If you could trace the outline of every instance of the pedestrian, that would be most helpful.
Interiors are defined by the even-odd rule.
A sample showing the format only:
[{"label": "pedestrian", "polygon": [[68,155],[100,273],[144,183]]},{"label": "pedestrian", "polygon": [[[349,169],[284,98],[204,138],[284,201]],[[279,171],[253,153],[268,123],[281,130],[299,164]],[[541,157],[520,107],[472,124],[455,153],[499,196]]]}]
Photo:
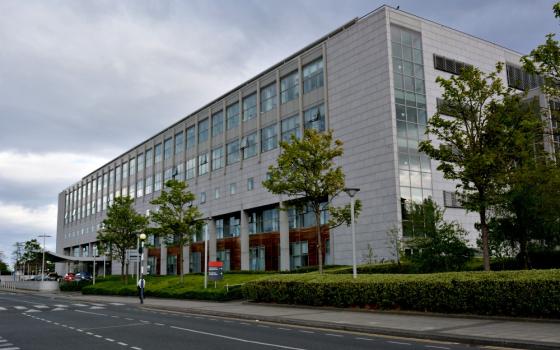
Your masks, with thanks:
[{"label": "pedestrian", "polygon": [[141,303],[143,303],[144,295],[145,281],[143,277],[140,277],[139,281],[138,279],[137,287],[139,298]]}]

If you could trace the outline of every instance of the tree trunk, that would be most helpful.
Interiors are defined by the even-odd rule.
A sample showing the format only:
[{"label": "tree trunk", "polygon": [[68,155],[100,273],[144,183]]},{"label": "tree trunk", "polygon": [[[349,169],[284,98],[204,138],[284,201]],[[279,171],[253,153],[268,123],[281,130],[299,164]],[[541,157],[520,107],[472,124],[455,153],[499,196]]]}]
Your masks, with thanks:
[{"label": "tree trunk", "polygon": [[522,232],[520,239],[519,238],[520,249],[521,265],[522,269],[526,270],[529,268],[528,247],[526,229],[523,229]]},{"label": "tree trunk", "polygon": [[484,271],[490,271],[489,247],[488,241],[489,237],[488,225],[486,221],[486,207],[481,207],[479,214],[480,214],[481,228],[483,251],[483,255]]},{"label": "tree trunk", "polygon": [[321,233],[320,212],[319,210],[315,209],[316,227],[317,240],[318,260],[319,273],[321,274],[323,273],[322,244]]}]

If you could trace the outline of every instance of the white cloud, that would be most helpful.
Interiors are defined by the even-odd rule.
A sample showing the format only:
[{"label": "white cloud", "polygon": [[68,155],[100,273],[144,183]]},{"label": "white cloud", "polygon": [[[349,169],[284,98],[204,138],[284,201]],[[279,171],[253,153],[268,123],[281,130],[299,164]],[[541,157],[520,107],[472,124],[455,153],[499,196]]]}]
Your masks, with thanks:
[{"label": "white cloud", "polygon": [[48,184],[57,185],[64,184],[69,185],[105,163],[107,159],[102,157],[70,153],[23,153],[11,151],[0,151],[0,180],[6,180],[13,183],[26,184],[30,185],[35,184]]},{"label": "white cloud", "polygon": [[56,232],[57,214],[57,207],[54,203],[36,208],[28,208],[20,205],[8,204],[0,202],[0,221],[2,224],[4,230],[24,231],[28,231],[37,232],[37,234],[47,233],[48,234],[53,234]]}]

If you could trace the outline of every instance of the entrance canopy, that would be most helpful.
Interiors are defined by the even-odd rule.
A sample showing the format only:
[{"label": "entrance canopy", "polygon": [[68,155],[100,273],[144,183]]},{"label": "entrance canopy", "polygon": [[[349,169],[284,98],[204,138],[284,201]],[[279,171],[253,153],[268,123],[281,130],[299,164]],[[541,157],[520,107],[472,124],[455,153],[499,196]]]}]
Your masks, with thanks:
[{"label": "entrance canopy", "polygon": [[[49,251],[45,251],[45,255],[46,259],[52,262],[66,262],[70,261],[75,262],[92,262],[94,261],[94,257],[81,257],[71,256],[59,254]],[[104,257],[96,257],[95,260],[98,261],[103,260]]]}]

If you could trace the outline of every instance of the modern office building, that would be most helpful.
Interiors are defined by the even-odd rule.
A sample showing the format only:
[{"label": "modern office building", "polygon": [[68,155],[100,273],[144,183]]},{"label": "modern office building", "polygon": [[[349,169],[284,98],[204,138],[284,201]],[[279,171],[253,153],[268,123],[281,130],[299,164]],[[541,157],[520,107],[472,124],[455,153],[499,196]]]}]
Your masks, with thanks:
[{"label": "modern office building", "polygon": [[[494,70],[497,61],[505,62],[508,68],[502,73],[504,82],[521,89],[537,86],[538,81],[521,70],[519,53],[447,27],[383,5],[362,18],[356,18],[178,121],[87,175],[61,192],[58,201],[57,254],[79,256],[87,260],[95,251],[97,232],[115,196],[134,196],[137,212],[145,213],[152,209],[149,201],[158,196],[166,180],[174,178],[187,181],[204,216],[212,217],[207,226],[209,237],[209,260],[223,260],[226,270],[286,270],[317,263],[317,240],[313,229],[314,219],[311,213],[278,209],[291,206],[280,197],[271,194],[260,184],[266,178],[269,165],[274,164],[279,152],[278,143],[294,134],[300,137],[305,129],[334,130],[334,136],[344,142],[345,155],[338,160],[346,175],[346,186],[361,188],[357,196],[362,201],[363,209],[356,226],[358,262],[365,257],[388,260],[394,258],[394,240],[389,232],[402,226],[401,205],[404,201],[419,201],[430,196],[445,209],[447,219],[457,220],[470,232],[472,245],[479,234],[473,229],[477,217],[462,210],[454,194],[454,184],[444,179],[435,162],[417,151],[418,142],[426,137],[424,131],[428,117],[435,113],[441,90],[435,81],[437,76],[449,77],[468,64],[488,72]],[[200,272],[203,265],[203,243],[200,235],[190,247],[167,247],[157,239],[150,238],[145,260],[149,273],[166,275],[185,271]],[[325,226],[321,232],[326,264],[350,264],[352,255],[350,228],[343,226],[330,230]],[[335,205],[346,205],[350,199],[344,193],[333,200]],[[177,261],[178,249],[183,249],[185,254],[183,267]],[[120,272],[119,262],[112,262],[113,273]],[[69,267],[60,263],[59,272]]]}]

